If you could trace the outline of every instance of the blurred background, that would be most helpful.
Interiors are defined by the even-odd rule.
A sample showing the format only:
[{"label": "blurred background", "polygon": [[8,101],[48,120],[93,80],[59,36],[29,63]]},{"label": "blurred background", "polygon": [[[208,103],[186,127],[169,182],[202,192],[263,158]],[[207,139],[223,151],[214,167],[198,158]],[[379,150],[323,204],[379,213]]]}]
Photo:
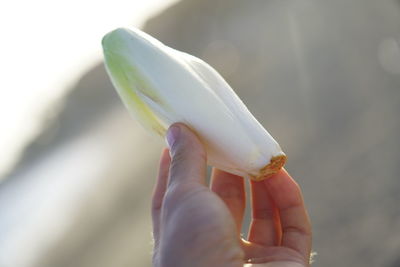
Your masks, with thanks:
[{"label": "blurred background", "polygon": [[76,1],[20,0],[1,2],[0,7],[1,51],[0,134],[0,267],[106,267],[151,266],[151,240],[150,197],[163,142],[146,134],[123,107],[104,70],[100,42],[105,33],[119,26],[137,26],[172,47],[195,55],[210,63],[225,77],[255,116],[279,142],[289,157],[287,168],[302,187],[314,228],[314,249],[318,254],[314,266],[400,266],[400,0],[251,0],[150,0]]}]

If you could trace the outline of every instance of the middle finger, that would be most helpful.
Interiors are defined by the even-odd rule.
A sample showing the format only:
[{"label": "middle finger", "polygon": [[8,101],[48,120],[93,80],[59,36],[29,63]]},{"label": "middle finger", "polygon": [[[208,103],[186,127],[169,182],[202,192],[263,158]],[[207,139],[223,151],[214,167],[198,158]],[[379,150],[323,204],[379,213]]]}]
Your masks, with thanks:
[{"label": "middle finger", "polygon": [[275,246],[280,245],[282,235],[282,231],[280,223],[279,212],[277,208],[269,194],[264,182],[259,182],[251,181],[251,188],[252,196],[251,194],[252,206],[252,219],[249,231],[248,240],[249,242],[253,242],[265,246]]},{"label": "middle finger", "polygon": [[244,214],[245,206],[245,189],[244,180],[242,177],[231,174],[218,169],[214,168],[212,173],[211,184],[211,190],[217,194],[225,203],[230,211],[236,223],[237,229],[239,234],[241,232],[242,222]]}]

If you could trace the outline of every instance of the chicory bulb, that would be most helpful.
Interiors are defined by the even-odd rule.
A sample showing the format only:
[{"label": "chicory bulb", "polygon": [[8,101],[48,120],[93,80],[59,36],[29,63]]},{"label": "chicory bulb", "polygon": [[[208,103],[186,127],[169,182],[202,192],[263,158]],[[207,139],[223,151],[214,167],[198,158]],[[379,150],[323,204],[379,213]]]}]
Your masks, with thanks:
[{"label": "chicory bulb", "polygon": [[171,48],[145,33],[136,29],[119,28],[105,35],[102,41],[106,68],[114,86],[128,110],[146,127],[163,136],[170,125],[176,122],[183,123],[195,131],[198,135],[206,148],[208,164],[231,173],[252,178],[254,180],[261,180],[277,172],[284,165],[286,158],[279,145],[254,117],[224,79],[210,66],[198,58]]}]

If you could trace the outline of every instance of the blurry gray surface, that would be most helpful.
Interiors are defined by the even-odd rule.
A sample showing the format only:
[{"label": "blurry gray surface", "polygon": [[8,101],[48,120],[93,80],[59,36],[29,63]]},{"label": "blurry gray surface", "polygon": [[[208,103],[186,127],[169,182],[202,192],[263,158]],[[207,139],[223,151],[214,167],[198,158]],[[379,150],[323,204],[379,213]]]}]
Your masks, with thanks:
[{"label": "blurry gray surface", "polygon": [[[400,119],[400,3],[393,0],[325,0],[293,1],[187,0],[175,5],[147,23],[145,30],[170,46],[199,56],[215,67],[228,81],[258,119],[280,143],[289,157],[287,168],[302,186],[314,228],[314,248],[318,253],[315,266],[400,266],[400,179]],[[38,141],[29,148],[19,168],[0,188],[0,194],[5,196],[7,192],[18,192],[28,181],[44,179],[43,175],[31,176],[32,171],[48,161],[47,157],[66,146],[72,147],[82,138],[91,139],[95,147],[106,150],[106,160],[94,157],[92,165],[100,164],[104,174],[88,178],[90,182],[70,208],[69,224],[63,227],[31,265],[17,266],[77,266],[81,267],[132,266],[149,266],[151,252],[149,199],[156,169],[161,142],[154,143],[126,115],[101,66],[84,76],[65,104],[65,109]],[[15,223],[9,220],[9,224],[0,225],[0,233],[9,230],[9,237],[23,222]],[[24,213],[9,214],[4,207],[0,212],[17,220],[24,220]],[[60,160],[60,171],[68,173],[68,164]],[[0,258],[9,260],[14,254],[5,254],[0,251]],[[52,208],[59,206],[61,215],[65,204],[55,202]],[[4,246],[12,251],[18,248],[18,239],[13,246]],[[49,220],[49,232],[57,222]],[[3,206],[13,206],[12,197]],[[26,226],[38,231],[27,219]],[[82,163],[75,172],[83,174]],[[36,240],[25,240],[33,244],[42,244]],[[34,206],[25,216],[35,212]],[[100,130],[103,135],[95,137]]]}]

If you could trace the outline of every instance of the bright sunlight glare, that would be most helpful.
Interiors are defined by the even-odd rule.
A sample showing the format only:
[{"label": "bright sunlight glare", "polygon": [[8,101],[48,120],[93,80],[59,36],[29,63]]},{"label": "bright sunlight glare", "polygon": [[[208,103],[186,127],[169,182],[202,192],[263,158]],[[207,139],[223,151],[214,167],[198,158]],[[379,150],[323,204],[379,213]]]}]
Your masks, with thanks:
[{"label": "bright sunlight glare", "polygon": [[77,0],[61,1],[39,0],[34,1],[24,0],[0,1],[0,47],[1,51],[0,76],[1,87],[0,92],[0,148],[2,152],[2,158],[0,162],[0,177],[4,176],[16,162],[21,154],[25,145],[37,135],[41,128],[44,116],[54,102],[62,96],[82,72],[100,61],[102,56],[100,42],[103,35],[116,27],[127,26],[141,27],[145,20],[178,0],[115,0],[111,1]]}]

